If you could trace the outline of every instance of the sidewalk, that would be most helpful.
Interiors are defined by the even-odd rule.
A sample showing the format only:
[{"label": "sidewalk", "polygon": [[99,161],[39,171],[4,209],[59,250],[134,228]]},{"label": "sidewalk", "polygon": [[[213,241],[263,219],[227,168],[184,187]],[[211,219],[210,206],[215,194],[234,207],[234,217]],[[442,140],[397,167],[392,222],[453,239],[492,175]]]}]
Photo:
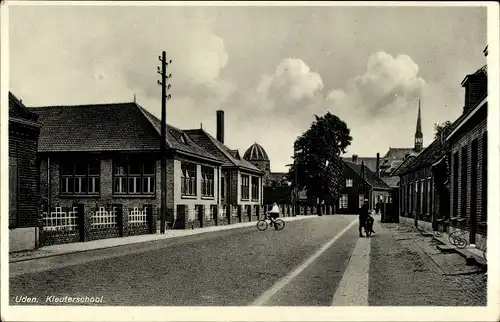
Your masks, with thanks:
[{"label": "sidewalk", "polygon": [[[220,226],[214,226],[202,228],[181,230],[166,230],[165,234],[152,234],[113,238],[106,239],[102,239],[86,242],[53,245],[42,247],[36,250],[14,253],[9,253],[9,262],[11,263],[62,255],[72,253],[76,253],[94,250],[147,242],[159,240],[205,233],[256,226],[257,221],[240,223]],[[279,217],[286,222],[319,217],[314,215],[307,216],[285,217]]]},{"label": "sidewalk", "polygon": [[374,228],[376,232],[371,238],[370,271],[370,289],[369,306],[481,306],[486,305],[487,293],[487,276],[483,275],[481,269],[475,266],[467,266],[462,256],[456,253],[442,253],[436,246],[436,240],[431,236],[426,236],[413,227],[389,223],[381,223],[377,220]]},{"label": "sidewalk", "polygon": [[473,259],[476,265],[485,271],[487,270],[487,261],[484,257],[483,251],[475,246],[467,245],[464,249],[460,249],[450,243],[449,238],[449,234],[445,232],[439,237],[435,236],[432,231],[420,231],[416,229],[413,225],[405,225],[401,223],[399,227],[405,227],[406,229],[410,229],[415,232],[419,232],[421,236],[432,236],[435,241],[436,241],[441,245],[437,247],[445,251],[453,252],[460,255],[465,259]]}]

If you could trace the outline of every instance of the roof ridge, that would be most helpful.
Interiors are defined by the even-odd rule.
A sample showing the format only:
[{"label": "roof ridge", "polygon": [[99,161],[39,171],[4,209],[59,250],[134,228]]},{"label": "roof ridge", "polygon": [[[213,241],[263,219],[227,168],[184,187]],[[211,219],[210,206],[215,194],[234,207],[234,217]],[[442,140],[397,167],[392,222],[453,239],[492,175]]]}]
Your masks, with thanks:
[{"label": "roof ridge", "polygon": [[40,109],[59,108],[78,108],[95,107],[99,106],[100,107],[115,107],[119,105],[137,105],[137,103],[131,102],[120,102],[116,103],[100,103],[90,104],[60,105],[52,105],[34,106],[30,106],[27,108],[32,109]]},{"label": "roof ridge", "polygon": [[[160,140],[162,139],[161,136],[161,127],[159,130],[155,125],[150,119],[150,117],[156,118],[160,123],[160,127],[161,125],[161,121],[143,107],[134,101],[132,104],[137,108],[146,119],[148,122],[155,130],[160,136]],[[169,141],[167,137],[165,137],[165,142],[166,140],[167,145],[171,150],[172,145]],[[168,132],[168,124],[166,124],[166,129]]]}]

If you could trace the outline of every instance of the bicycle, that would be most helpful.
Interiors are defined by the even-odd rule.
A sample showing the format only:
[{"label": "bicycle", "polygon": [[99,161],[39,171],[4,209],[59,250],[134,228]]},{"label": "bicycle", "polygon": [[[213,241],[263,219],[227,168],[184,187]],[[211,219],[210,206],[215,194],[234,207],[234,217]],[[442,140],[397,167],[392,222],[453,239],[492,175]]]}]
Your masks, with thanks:
[{"label": "bicycle", "polygon": [[[278,218],[274,220],[268,215],[270,214],[266,214],[265,218],[258,221],[257,224],[257,228],[259,231],[263,231],[267,229],[269,225],[270,224],[274,224],[276,230],[282,230],[285,226],[285,222],[281,219]],[[268,222],[269,220],[269,224]]]},{"label": "bicycle", "polygon": [[468,233],[467,231],[463,231],[463,230],[459,228],[448,236],[448,239],[450,243],[460,249],[464,249],[467,245],[467,240],[461,237],[462,236]]},{"label": "bicycle", "polygon": [[437,230],[434,230],[433,233],[435,237],[441,237],[446,230],[446,229],[449,224],[449,220],[448,220],[444,218],[440,218],[436,219],[437,226]]}]

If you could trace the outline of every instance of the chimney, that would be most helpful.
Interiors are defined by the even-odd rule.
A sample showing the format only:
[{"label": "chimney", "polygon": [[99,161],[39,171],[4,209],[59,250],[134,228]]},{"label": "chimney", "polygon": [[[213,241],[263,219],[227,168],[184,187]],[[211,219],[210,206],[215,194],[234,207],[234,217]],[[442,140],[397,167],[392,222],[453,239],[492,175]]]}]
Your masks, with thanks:
[{"label": "chimney", "polygon": [[216,138],[219,142],[224,143],[224,111],[222,110],[218,110],[217,113],[217,127],[216,132],[217,130]]},{"label": "chimney", "polygon": [[354,154],[352,156],[352,162],[357,164],[358,160],[358,155]]},{"label": "chimney", "polygon": [[380,153],[377,153],[376,158],[376,174],[379,178],[380,176]]}]

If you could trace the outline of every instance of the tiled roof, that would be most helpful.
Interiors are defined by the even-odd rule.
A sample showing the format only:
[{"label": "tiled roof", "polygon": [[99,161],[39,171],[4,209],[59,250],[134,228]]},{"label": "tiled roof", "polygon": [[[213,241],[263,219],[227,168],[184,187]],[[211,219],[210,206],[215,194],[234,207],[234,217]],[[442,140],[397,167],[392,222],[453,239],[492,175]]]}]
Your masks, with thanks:
[{"label": "tiled roof", "polygon": [[380,178],[390,187],[398,187],[399,185],[400,178],[397,176],[390,176],[392,177],[388,177]]},{"label": "tiled roof", "polygon": [[[389,188],[385,182],[381,180],[378,176],[374,175],[376,174],[366,167],[365,166],[364,173],[364,178],[367,183],[373,188],[387,189]],[[362,166],[351,161],[346,161],[344,160],[345,163],[355,171],[357,175],[362,176],[361,171]]]},{"label": "tiled roof", "polygon": [[[34,107],[29,109],[39,115],[39,121],[42,125],[38,148],[38,152],[78,152],[117,151],[159,151],[161,136],[160,121],[144,109],[135,103],[116,103],[114,104],[105,104],[87,105]],[[184,135],[187,140],[185,144],[181,142],[183,132],[167,124],[167,148],[183,153],[217,162],[221,162],[217,158],[201,148]]]},{"label": "tiled roof", "polygon": [[287,173],[283,172],[271,172],[270,174],[269,172],[268,178],[269,180],[276,181],[286,180],[286,177]]},{"label": "tiled roof", "polygon": [[389,148],[389,150],[383,158],[380,159],[399,160],[404,160],[406,154],[410,154],[414,152],[414,149],[412,148]]},{"label": "tiled roof", "polygon": [[399,166],[395,168],[391,174],[393,176],[399,176],[400,174],[401,173],[405,171],[410,164],[411,162],[418,154],[415,153],[411,155],[406,159],[404,160],[403,161]]},{"label": "tiled roof", "polygon": [[38,115],[34,113],[25,107],[25,106],[13,93],[9,92],[9,118],[19,118],[31,121],[32,122],[36,122],[38,119]]},{"label": "tiled roof", "polygon": [[[360,166],[363,161],[365,165],[365,166],[369,168],[371,171],[375,173],[376,172],[377,164],[377,158],[375,157],[357,157],[357,162]],[[352,162],[352,157],[343,157],[343,160]]]},{"label": "tiled roof", "polygon": [[401,175],[410,172],[414,171],[421,168],[432,164],[441,158],[445,150],[442,148],[440,139],[435,139],[429,146],[422,151],[419,155],[412,159],[409,163],[405,168],[398,171],[398,175]]},{"label": "tiled roof", "polygon": [[240,167],[244,169],[263,174],[264,172],[262,171],[246,160],[242,158],[237,159],[233,153],[238,150],[232,150],[223,144],[202,129],[194,129],[190,130],[183,130],[193,141],[204,149],[208,151],[212,154],[218,157],[223,162],[223,166]]},{"label": "tiled roof", "polygon": [[[201,146],[200,146],[189,137],[186,132],[177,128],[167,124],[167,145],[171,148],[184,153],[189,154],[193,154],[197,156],[201,156],[208,159],[212,160],[216,160],[221,163],[224,161],[212,154]],[[161,121],[142,107],[138,105],[138,107],[144,114],[154,127],[156,129],[157,133],[161,135]]]}]

